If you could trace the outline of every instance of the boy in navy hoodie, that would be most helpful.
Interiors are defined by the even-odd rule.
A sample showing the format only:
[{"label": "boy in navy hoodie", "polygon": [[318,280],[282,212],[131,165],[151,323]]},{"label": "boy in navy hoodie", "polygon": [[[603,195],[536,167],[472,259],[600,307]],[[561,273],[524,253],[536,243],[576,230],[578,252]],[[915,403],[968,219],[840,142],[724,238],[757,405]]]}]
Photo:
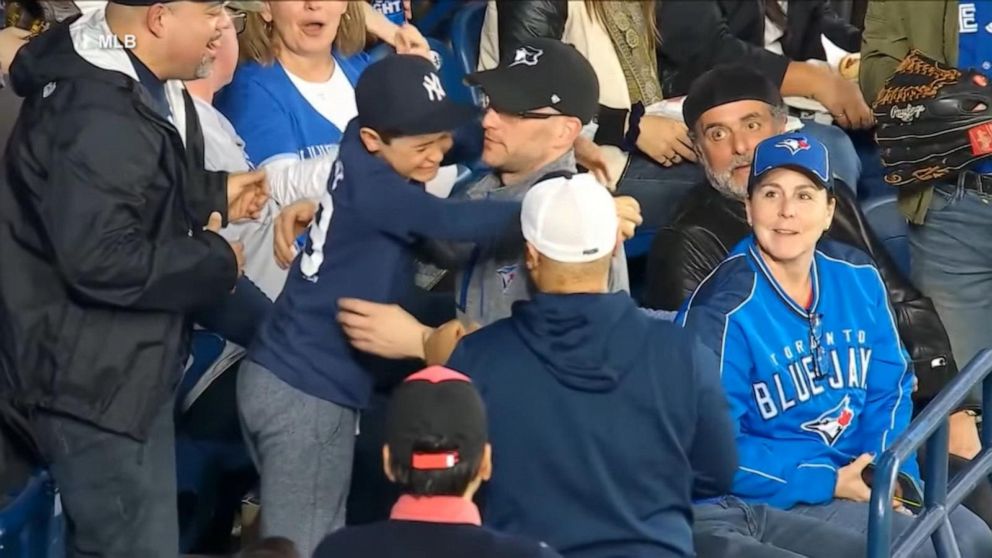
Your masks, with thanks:
[{"label": "boy in navy hoodie", "polygon": [[477,116],[473,108],[451,104],[431,62],[415,56],[391,56],[367,68],[356,86],[358,117],[348,125],[325,193],[303,249],[293,263],[284,288],[249,351],[238,378],[238,402],[243,428],[261,474],[261,501],[265,507],[261,527],[263,536],[286,536],[298,545],[301,555],[309,556],[322,537],[343,525],[359,413],[368,403],[372,389],[372,372],[384,364],[380,359],[352,350],[335,319],[339,297],[352,297],[387,303],[402,302],[414,283],[412,245],[423,238],[477,242],[500,236],[515,227],[520,205],[516,202],[456,201],[438,198],[426,192],[422,183],[432,178],[452,144],[451,131]]},{"label": "boy in navy hoodie", "polygon": [[324,539],[313,558],[445,558],[556,558],[558,554],[545,545],[522,538],[502,535],[481,527],[480,513],[472,499],[482,484],[490,479],[492,470],[492,448],[488,442],[486,412],[480,397],[467,376],[435,365],[410,376],[395,391],[388,410],[383,460],[385,475],[400,487],[402,495],[393,507],[389,520],[339,531]]},{"label": "boy in navy hoodie", "polygon": [[696,475],[698,492],[716,496],[729,490],[736,464],[732,427],[715,368],[696,363],[693,338],[673,324],[648,317],[626,293],[607,293],[609,263],[618,241],[618,223],[611,195],[589,175],[550,179],[533,187],[524,198],[521,223],[526,244],[526,266],[538,292],[531,300],[514,303],[512,315],[462,339],[447,365],[471,376],[488,406],[491,442],[501,453],[486,493],[484,515],[487,525],[506,532],[540,538],[568,557],[693,557],[691,495]]}]

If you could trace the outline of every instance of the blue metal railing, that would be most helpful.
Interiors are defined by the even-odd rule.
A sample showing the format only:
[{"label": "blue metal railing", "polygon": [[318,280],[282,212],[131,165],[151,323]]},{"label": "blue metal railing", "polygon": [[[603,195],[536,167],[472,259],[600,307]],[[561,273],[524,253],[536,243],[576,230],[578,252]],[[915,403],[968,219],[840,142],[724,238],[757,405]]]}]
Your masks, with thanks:
[{"label": "blue metal railing", "polygon": [[[948,416],[963,401],[974,386],[982,382],[982,408],[984,417],[992,417],[992,349],[986,349],[978,354],[940,393],[911,424],[904,434],[882,456],[877,465],[870,506],[868,538],[868,558],[904,558],[932,537],[939,558],[959,558],[960,553],[947,515],[992,471],[992,424],[987,424],[981,433],[983,449],[960,475],[948,487]],[[912,528],[907,530],[892,544],[891,540],[893,511],[892,504],[898,471],[906,460],[914,457],[917,450],[925,444],[927,453],[923,511],[915,520]]]}]

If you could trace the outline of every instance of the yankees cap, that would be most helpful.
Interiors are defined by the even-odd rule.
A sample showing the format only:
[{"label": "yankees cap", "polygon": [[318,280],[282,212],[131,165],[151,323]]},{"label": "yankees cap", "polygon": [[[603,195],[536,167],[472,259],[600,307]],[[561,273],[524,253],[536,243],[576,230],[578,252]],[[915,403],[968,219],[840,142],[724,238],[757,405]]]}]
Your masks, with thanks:
[{"label": "yankees cap", "polygon": [[501,61],[496,68],[471,74],[465,79],[470,85],[478,85],[489,98],[489,106],[499,112],[518,114],[546,107],[557,109],[562,114],[579,118],[583,124],[589,123],[599,110],[599,81],[593,68],[586,58],[573,46],[554,39],[534,38],[526,41],[512,51],[512,57]]},{"label": "yankees cap", "polygon": [[397,136],[411,136],[451,131],[471,121],[478,116],[478,110],[474,106],[457,104],[449,100],[440,78],[431,62],[417,55],[390,55],[367,67],[359,79],[355,89],[356,102],[360,126]]},{"label": "yankees cap", "polygon": [[813,137],[799,133],[788,133],[771,137],[758,144],[755,150],[750,178],[748,184],[749,195],[763,176],[774,169],[787,168],[806,174],[816,185],[833,192],[833,182],[830,171],[828,150],[825,145]]},{"label": "yankees cap", "polygon": [[471,462],[481,457],[488,439],[485,409],[480,396],[468,377],[453,370],[439,366],[431,366],[412,375],[396,388],[388,407],[385,434],[385,441],[389,446],[392,459],[408,466],[413,470],[448,470],[463,461]]}]

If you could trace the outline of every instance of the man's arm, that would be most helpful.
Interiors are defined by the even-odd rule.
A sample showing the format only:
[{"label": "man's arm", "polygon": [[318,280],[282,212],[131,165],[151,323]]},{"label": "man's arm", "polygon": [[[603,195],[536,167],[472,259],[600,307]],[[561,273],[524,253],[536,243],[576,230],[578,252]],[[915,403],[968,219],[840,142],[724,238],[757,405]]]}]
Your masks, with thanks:
[{"label": "man's arm", "polygon": [[196,230],[161,239],[149,239],[142,224],[142,215],[148,214],[147,198],[158,168],[157,157],[148,155],[158,148],[126,118],[107,112],[64,116],[61,136],[56,138],[54,150],[60,153],[49,170],[49,181],[36,210],[52,246],[55,261],[70,289],[78,295],[99,303],[136,309],[184,312],[225,294],[234,286],[238,271],[235,255],[227,241],[211,231]]},{"label": "man's arm", "polygon": [[[410,242],[424,238],[468,242],[485,242],[497,239],[513,230],[519,231],[520,201],[474,200],[455,200],[436,197],[422,189],[412,186],[389,169],[384,169],[373,176],[363,177],[362,181],[377,182],[381,188],[350,188],[347,194],[348,210],[355,212],[382,231]],[[388,190],[388,195],[383,195],[382,187]]]},{"label": "man's arm", "polygon": [[[838,15],[833,8],[830,0],[821,0],[814,15],[820,21],[823,33],[829,40],[842,49],[849,52],[857,52],[860,47],[862,31]],[[820,42],[820,38],[816,37],[815,41]]]},{"label": "man's arm", "polygon": [[650,308],[671,311],[677,311],[683,303],[706,277],[716,268],[726,255],[726,251],[714,237],[695,228],[682,230],[671,227],[667,227],[658,232],[651,248],[647,263],[647,276],[644,297],[644,305]]}]

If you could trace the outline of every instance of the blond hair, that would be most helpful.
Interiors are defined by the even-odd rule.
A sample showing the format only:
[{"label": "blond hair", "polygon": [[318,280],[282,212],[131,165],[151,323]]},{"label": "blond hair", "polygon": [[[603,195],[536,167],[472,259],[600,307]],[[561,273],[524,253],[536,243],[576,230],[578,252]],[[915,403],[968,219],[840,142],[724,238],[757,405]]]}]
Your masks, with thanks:
[{"label": "blond hair", "polygon": [[[278,46],[274,37],[274,28],[272,24],[264,20],[261,13],[249,11],[246,17],[246,24],[244,32],[238,37],[241,61],[252,61],[265,65],[271,65],[278,56]],[[346,11],[340,20],[333,46],[344,56],[349,56],[362,51],[366,43],[366,32],[363,8],[360,1],[349,1]]]}]

